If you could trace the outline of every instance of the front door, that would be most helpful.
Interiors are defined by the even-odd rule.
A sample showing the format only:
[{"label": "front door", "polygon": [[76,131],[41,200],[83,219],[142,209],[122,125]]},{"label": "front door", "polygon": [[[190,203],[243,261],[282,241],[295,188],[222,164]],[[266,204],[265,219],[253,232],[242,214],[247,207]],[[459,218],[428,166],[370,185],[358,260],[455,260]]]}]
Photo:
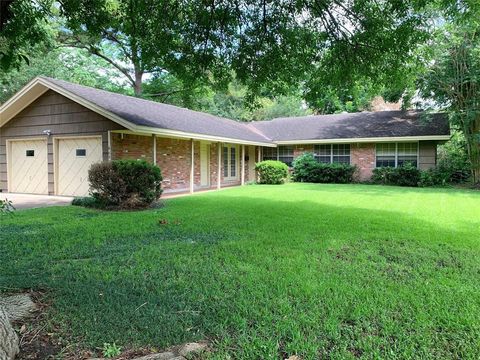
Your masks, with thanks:
[{"label": "front door", "polygon": [[202,142],[200,144],[200,183],[202,187],[208,187],[209,185],[209,176],[210,172],[209,171],[209,161],[210,145]]}]

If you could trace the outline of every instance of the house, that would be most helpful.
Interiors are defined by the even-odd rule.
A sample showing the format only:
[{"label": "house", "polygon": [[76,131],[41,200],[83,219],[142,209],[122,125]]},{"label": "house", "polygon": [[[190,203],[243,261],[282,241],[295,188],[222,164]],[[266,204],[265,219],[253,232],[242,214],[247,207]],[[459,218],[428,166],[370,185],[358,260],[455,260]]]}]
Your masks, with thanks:
[{"label": "house", "polygon": [[376,166],[397,166],[409,160],[423,170],[435,166],[437,144],[449,139],[449,125],[443,114],[435,114],[429,122],[421,121],[419,112],[390,111],[283,118],[260,122],[243,123],[170,105],[140,99],[44,77],[37,77],[0,107],[0,191],[11,192],[82,196],[88,193],[87,171],[92,163],[116,159],[141,159],[158,164],[162,171],[164,192],[182,192],[244,184],[255,179],[255,162],[264,159],[277,159],[289,164],[300,154],[307,151],[314,153],[318,161],[329,163],[334,162],[354,164],[359,168],[359,180],[367,180]]}]

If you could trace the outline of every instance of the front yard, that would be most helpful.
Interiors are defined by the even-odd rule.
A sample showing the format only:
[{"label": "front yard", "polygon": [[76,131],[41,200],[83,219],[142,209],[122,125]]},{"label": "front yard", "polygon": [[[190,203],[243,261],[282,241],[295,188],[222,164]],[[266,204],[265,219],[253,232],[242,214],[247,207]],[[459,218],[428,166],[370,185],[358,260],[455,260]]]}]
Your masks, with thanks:
[{"label": "front yard", "polygon": [[164,208],[138,212],[103,212],[75,207],[64,207],[27,210],[0,219],[0,291],[15,291],[26,288],[43,289],[52,304],[48,309],[45,327],[65,343],[80,343],[83,348],[94,349],[113,342],[124,348],[141,347],[163,348],[195,339],[210,339],[215,351],[208,356],[218,359],[276,359],[296,354],[305,359],[328,358],[408,358],[431,359],[448,358],[479,359],[480,352],[480,192],[447,189],[422,189],[353,185],[288,184],[281,186],[249,186],[165,201]]}]

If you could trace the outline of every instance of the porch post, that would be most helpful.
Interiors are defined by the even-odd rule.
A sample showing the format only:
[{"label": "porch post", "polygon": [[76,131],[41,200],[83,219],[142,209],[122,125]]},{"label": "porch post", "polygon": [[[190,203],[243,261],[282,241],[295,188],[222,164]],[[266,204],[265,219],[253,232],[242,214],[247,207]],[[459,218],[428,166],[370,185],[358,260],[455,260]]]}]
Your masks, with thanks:
[{"label": "porch post", "polygon": [[195,140],[191,139],[191,160],[190,179],[190,193],[193,193],[194,191],[194,141]]},{"label": "porch post", "polygon": [[110,130],[108,130],[107,134],[107,138],[108,156],[108,161],[111,161],[112,159],[112,139],[111,137],[112,135]]},{"label": "porch post", "polygon": [[243,186],[245,183],[245,145],[242,145],[241,148],[241,185]]},{"label": "porch post", "polygon": [[157,165],[157,147],[156,136],[154,133],[153,138],[153,161],[154,165]]},{"label": "porch post", "polygon": [[262,147],[258,146],[258,162],[262,161],[261,160],[261,148]]},{"label": "porch post", "polygon": [[222,145],[219,141],[219,143],[217,143],[217,157],[218,161],[217,168],[217,189],[220,189],[221,187],[222,170],[221,167],[221,159]]}]

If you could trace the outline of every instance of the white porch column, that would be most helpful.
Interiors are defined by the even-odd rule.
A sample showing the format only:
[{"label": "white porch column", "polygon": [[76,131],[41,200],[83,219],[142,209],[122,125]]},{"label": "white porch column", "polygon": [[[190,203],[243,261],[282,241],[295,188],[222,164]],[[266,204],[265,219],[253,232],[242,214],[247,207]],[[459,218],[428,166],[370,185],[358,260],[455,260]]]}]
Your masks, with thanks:
[{"label": "white porch column", "polygon": [[221,163],[222,145],[219,141],[219,143],[217,143],[217,157],[218,161],[217,166],[217,189],[220,189],[221,187],[221,182],[222,174]]},{"label": "white porch column", "polygon": [[245,183],[245,145],[242,145],[241,148],[241,185],[243,186]]},{"label": "white porch column", "polygon": [[154,165],[157,165],[157,146],[156,135],[153,135],[153,161]]},{"label": "white porch column", "polygon": [[258,162],[262,161],[261,160],[261,148],[262,147],[258,146]]},{"label": "white porch column", "polygon": [[110,129],[107,133],[107,138],[108,156],[108,161],[111,161],[112,159],[112,135]]},{"label": "white porch column", "polygon": [[191,139],[191,161],[190,180],[190,193],[193,193],[194,191],[194,151],[194,141],[195,140]]}]

